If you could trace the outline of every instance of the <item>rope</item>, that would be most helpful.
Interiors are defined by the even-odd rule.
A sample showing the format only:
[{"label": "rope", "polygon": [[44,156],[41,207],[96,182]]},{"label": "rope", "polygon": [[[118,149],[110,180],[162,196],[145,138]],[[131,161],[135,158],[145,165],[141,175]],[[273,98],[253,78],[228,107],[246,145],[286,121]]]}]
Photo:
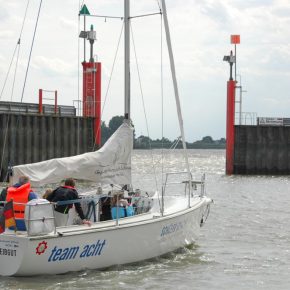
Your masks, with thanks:
[{"label": "rope", "polygon": [[[105,96],[104,101],[101,112],[101,114],[100,119],[103,114],[105,107],[109,90],[112,78],[115,65],[117,56],[118,54],[120,43],[123,31],[124,26],[124,22],[123,25],[122,25],[118,41],[112,66],[110,74],[109,82],[108,83]],[[92,151],[94,151],[96,147],[96,140],[95,138],[93,149]],[[96,135],[97,136],[98,134],[98,130]],[[97,129],[100,130],[100,128]]]},{"label": "rope", "polygon": [[21,97],[21,101],[22,103],[23,99],[26,83],[28,72],[30,64],[31,57],[34,43],[36,32],[38,24],[39,17],[42,4],[42,0],[40,2],[40,3],[38,11],[37,19],[34,31],[32,43],[30,51],[29,58],[26,71],[24,83]]},{"label": "rope", "polygon": [[136,54],[136,50],[133,31],[131,24],[130,26],[131,30],[132,40],[134,51],[135,58],[138,76],[140,91],[142,100],[143,110],[144,113],[146,126],[147,134],[149,138],[149,145],[152,162],[153,166],[155,181],[156,190],[158,191],[158,185],[156,173],[156,169],[152,151],[151,149],[152,149],[149,131],[148,120],[145,107],[144,96],[142,87],[140,74],[137,56]]}]

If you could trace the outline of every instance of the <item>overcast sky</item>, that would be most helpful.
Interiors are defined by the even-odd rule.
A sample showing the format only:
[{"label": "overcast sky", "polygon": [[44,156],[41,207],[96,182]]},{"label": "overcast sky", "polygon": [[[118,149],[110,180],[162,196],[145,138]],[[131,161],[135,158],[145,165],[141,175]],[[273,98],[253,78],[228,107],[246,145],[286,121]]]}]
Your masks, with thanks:
[{"label": "overcast sky", "polygon": [[[229,65],[223,61],[223,56],[228,54],[233,47],[230,43],[230,34],[241,34],[241,43],[237,47],[237,73],[242,76],[243,96],[243,112],[253,112],[262,117],[290,117],[290,0],[284,0],[167,0],[167,8],[184,122],[186,139],[191,142],[208,135],[217,140],[225,136],[226,104],[226,83],[229,77]],[[83,57],[83,43],[78,40],[79,28],[83,29],[83,19],[78,17],[79,6],[82,0],[43,1],[26,86],[23,97],[23,102],[38,102],[38,89],[58,90],[60,104],[70,105],[81,96],[82,83],[77,81]],[[161,137],[161,87],[160,83],[161,59],[161,42],[160,15],[131,20],[147,119],[151,138]],[[93,23],[98,39],[94,47],[98,59],[102,64],[102,94],[103,102],[108,88],[103,118],[107,123],[113,115],[123,115],[123,38],[120,45],[110,87],[108,85],[123,21],[116,19],[102,19],[90,17],[87,21],[87,28]],[[11,59],[21,30],[25,10],[28,0],[0,0],[0,89],[2,89]],[[1,100],[20,101],[22,93],[26,69],[40,0],[30,0],[27,15],[22,34],[18,66],[14,91],[12,88],[15,66],[14,62]],[[167,51],[164,42],[163,47],[164,110],[164,136],[173,139],[179,136]],[[133,43],[131,49],[132,77],[132,117],[138,135],[147,134],[139,82],[136,72],[136,63]],[[87,0],[85,2],[91,14],[123,16],[123,0]],[[131,0],[131,15],[135,15],[158,12],[158,0]]]}]

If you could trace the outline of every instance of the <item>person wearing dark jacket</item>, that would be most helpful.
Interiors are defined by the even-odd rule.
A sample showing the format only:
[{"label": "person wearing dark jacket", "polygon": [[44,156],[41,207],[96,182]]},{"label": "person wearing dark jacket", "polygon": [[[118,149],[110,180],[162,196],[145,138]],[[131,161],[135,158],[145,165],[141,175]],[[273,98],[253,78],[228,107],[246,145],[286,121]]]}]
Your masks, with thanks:
[{"label": "person wearing dark jacket", "polygon": [[[56,203],[62,201],[67,201],[80,199],[77,191],[75,188],[75,181],[73,178],[69,178],[64,181],[65,182],[64,186],[61,186],[54,190],[47,198],[48,201]],[[73,207],[74,203],[75,209],[76,211],[82,221],[83,224],[86,224],[91,225],[91,222],[85,219],[85,217],[83,211],[79,202],[74,202],[73,204],[65,204],[57,205],[55,206],[55,210],[56,226],[65,226],[67,223],[68,219],[68,215],[69,209]]]}]

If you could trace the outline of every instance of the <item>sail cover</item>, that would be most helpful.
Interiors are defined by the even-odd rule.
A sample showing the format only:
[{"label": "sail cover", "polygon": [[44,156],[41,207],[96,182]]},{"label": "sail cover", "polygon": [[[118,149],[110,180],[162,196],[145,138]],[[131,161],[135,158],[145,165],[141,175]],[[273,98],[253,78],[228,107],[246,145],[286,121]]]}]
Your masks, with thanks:
[{"label": "sail cover", "polygon": [[32,185],[34,186],[38,186],[50,183],[60,182],[62,180],[69,177],[77,179],[86,180],[104,184],[131,184],[131,154],[133,147],[133,130],[132,126],[125,122],[124,122],[110,138],[102,148],[97,151],[86,153],[79,155],[70,157],[58,158],[30,164],[15,166],[13,169],[13,182],[17,182],[20,176],[25,175],[29,177]]}]

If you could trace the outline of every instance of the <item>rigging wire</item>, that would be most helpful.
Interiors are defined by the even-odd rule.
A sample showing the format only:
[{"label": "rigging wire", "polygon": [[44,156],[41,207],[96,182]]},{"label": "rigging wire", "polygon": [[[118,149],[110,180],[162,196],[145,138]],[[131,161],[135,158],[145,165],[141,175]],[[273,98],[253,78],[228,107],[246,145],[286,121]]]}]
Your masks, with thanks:
[{"label": "rigging wire", "polygon": [[[83,8],[84,2],[86,0],[83,0],[81,6],[80,4],[79,6],[80,10],[79,8],[79,12],[81,9],[82,6]],[[80,3],[80,2],[79,0],[79,5]]]},{"label": "rigging wire", "polygon": [[[19,36],[17,43],[15,47],[11,61],[7,72],[3,86],[1,92],[0,96],[0,100],[1,100],[6,84],[10,71],[14,58],[17,48],[18,46],[17,62],[16,66],[17,68],[19,52],[20,48],[21,39],[24,26],[24,25],[26,18],[29,4],[30,0],[28,0],[27,3],[23,20]],[[16,68],[15,70],[15,75],[16,73]]]},{"label": "rigging wire", "polygon": [[[30,50],[28,62],[26,70],[24,82],[21,97],[21,104],[23,101],[24,93],[26,85],[27,78],[30,65],[30,61],[31,59],[34,42],[36,34],[36,31],[38,26],[38,22],[40,14],[42,4],[42,0],[40,2],[40,3],[37,15],[37,18],[34,30],[32,42]],[[18,113],[16,124],[16,127],[17,129],[20,121],[19,115]],[[11,154],[11,159],[9,163],[13,166],[13,160],[14,156],[12,155]],[[12,150],[14,149],[15,151],[15,148],[12,148]],[[20,109],[19,107],[19,111],[20,113]]]},{"label": "rigging wire", "polygon": [[[7,138],[10,118],[10,116],[9,114],[7,120],[6,125],[4,139],[3,144],[2,157],[1,159],[0,174],[1,175],[3,167],[4,160],[6,145]],[[4,179],[5,180],[7,179],[7,175]],[[7,173],[8,175],[8,172]]]},{"label": "rigging wire", "polygon": [[131,16],[130,19],[139,18],[148,17],[149,16],[153,16],[161,14],[161,12],[158,12],[156,13],[145,14],[141,15]]},{"label": "rigging wire", "polygon": [[147,134],[149,138],[149,145],[151,156],[153,166],[155,181],[156,190],[158,191],[158,185],[156,173],[156,168],[152,151],[151,149],[152,149],[149,131],[148,120],[146,112],[145,104],[144,100],[144,96],[141,81],[140,72],[139,68],[138,61],[136,53],[136,49],[135,44],[133,30],[131,24],[130,27],[132,38],[132,42],[134,50],[135,59],[136,63],[138,78],[139,82],[139,86],[142,100],[143,110],[143,114],[144,112],[146,126]]},{"label": "rigging wire", "polygon": [[23,86],[21,98],[21,102],[22,104],[25,89],[27,78],[29,68],[30,64],[31,57],[34,43],[36,32],[38,24],[38,22],[40,14],[42,4],[42,0],[40,2],[40,3],[38,11],[36,24],[35,27],[33,36],[32,43],[30,51],[29,58],[26,71],[25,76],[24,84]]},{"label": "rigging wire", "polygon": [[12,88],[10,100],[12,102],[14,91],[16,76],[18,66],[19,56],[20,49],[20,45],[19,44],[18,48],[16,60],[16,63],[14,72],[14,76],[12,86]]},{"label": "rigging wire", "polygon": [[[28,0],[27,3],[21,28],[17,44],[13,53],[13,56],[11,61],[9,67],[4,84],[1,92],[0,99],[1,101],[2,94],[4,90],[6,83],[11,67],[15,54],[17,47],[18,47],[16,62],[13,81],[12,87],[11,98],[11,102],[13,97],[16,77],[16,72],[17,72],[19,56],[21,41],[22,34],[26,18],[30,0]],[[5,153],[6,145],[7,138],[9,125],[10,120],[10,116],[9,114],[7,120],[6,125],[5,132],[4,136],[3,145],[2,155],[0,167],[0,176],[2,171]],[[8,179],[7,178],[7,176],[6,176],[4,180]]]},{"label": "rigging wire", "polygon": [[[112,68],[109,81],[107,88],[105,97],[104,102],[103,104],[100,119],[103,114],[104,109],[106,104],[107,97],[110,86],[111,81],[115,63],[117,54],[118,52],[120,41],[122,35],[123,27],[122,27],[121,31],[117,48],[115,55],[115,57]],[[118,19],[124,20],[123,19],[125,18],[123,17],[108,16],[102,15],[98,15],[88,14],[90,15],[85,15],[89,17],[105,18],[105,23],[107,18]],[[162,14],[159,3],[158,4],[159,8],[159,12],[157,13],[153,13],[144,15],[140,15],[132,17],[130,17],[130,19],[135,18],[149,16],[157,15],[158,14]],[[96,132],[93,146],[92,150],[93,152],[96,148],[96,138],[100,129],[101,128],[97,128],[97,132]],[[79,1],[79,10],[84,4],[84,0],[83,0],[81,6],[80,4],[80,0]]]},{"label": "rigging wire", "polygon": [[[117,57],[119,49],[120,43],[122,37],[124,26],[124,22],[123,22],[120,33],[114,58],[112,66],[108,83],[107,87],[103,104],[101,112],[101,114],[100,119],[103,114],[105,107],[109,90],[114,70]],[[94,145],[93,147],[93,151],[95,150],[96,144],[96,138],[95,139]],[[96,136],[97,136],[99,132],[97,130],[97,132]],[[101,130],[101,128],[98,128],[98,130]]]},{"label": "rigging wire", "polygon": [[0,101],[1,99],[6,85],[6,81],[7,82],[10,71],[14,58],[18,45],[18,43],[17,43],[14,50],[12,58],[10,62],[9,66],[5,79],[1,92],[0,97]]},{"label": "rigging wire", "polygon": [[105,20],[106,23],[106,19],[119,19],[123,20],[124,17],[116,16],[100,15],[96,15],[90,14],[85,16],[99,18],[104,18]]},{"label": "rigging wire", "polygon": [[159,0],[155,0],[157,1],[157,4],[162,15],[162,11],[161,6],[159,2]]},{"label": "rigging wire", "polygon": [[[181,140],[181,136],[178,136],[176,140],[173,141],[173,144],[167,149],[171,151],[168,152],[173,152],[176,148],[180,142]],[[161,158],[157,159],[159,160],[155,159],[155,165],[162,164],[163,160],[162,155]],[[164,148],[165,150],[165,147]]]},{"label": "rigging wire", "polygon": [[[163,72],[163,31],[162,20],[163,22],[162,16],[162,12],[160,15],[160,60],[161,58],[160,65],[160,74],[161,82],[160,86],[161,90],[161,119],[162,117],[161,126],[162,135],[161,148],[161,180],[162,196],[164,196],[164,147],[164,99]],[[162,213],[164,210],[164,202],[162,197]],[[159,4],[159,1],[157,0],[160,11],[161,13],[161,8]]]},{"label": "rigging wire", "polygon": [[176,148],[178,145],[182,137],[180,135],[172,144],[170,148],[168,148],[172,150],[176,149]]},{"label": "rigging wire", "polygon": [[[1,175],[3,164],[4,156],[7,139],[8,132],[10,119],[10,114],[8,114],[5,131],[3,145],[2,158],[1,160],[0,173]],[[17,57],[14,74],[12,89],[10,101],[12,102],[16,77],[16,72],[17,70],[19,57],[20,45],[18,47]],[[4,179],[5,181],[10,173],[8,169],[6,177]],[[10,167],[10,165],[7,166]]]},{"label": "rigging wire", "polygon": [[[80,99],[80,40],[79,36],[80,32],[80,14],[78,14],[78,60],[77,58],[78,66],[78,70],[77,74],[78,84],[77,83],[78,91],[77,95],[78,97],[77,102],[78,106],[78,110],[77,127],[77,154],[80,154],[80,116],[80,104],[81,106]],[[79,10],[80,12],[81,8],[80,0],[79,1]]]}]

